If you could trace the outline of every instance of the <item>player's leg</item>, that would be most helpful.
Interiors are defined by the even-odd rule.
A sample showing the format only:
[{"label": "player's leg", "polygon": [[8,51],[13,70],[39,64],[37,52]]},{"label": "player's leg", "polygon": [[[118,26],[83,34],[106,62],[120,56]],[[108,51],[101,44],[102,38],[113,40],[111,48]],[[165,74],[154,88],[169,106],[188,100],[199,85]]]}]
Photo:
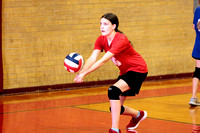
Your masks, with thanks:
[{"label": "player's leg", "polygon": [[123,92],[121,96],[120,97],[121,105],[123,105],[124,109],[124,113],[123,111],[122,115],[127,115],[131,116],[131,120],[127,126],[127,129],[133,129],[137,128],[137,127],[141,121],[145,119],[147,117],[147,113],[146,111],[136,110],[127,106],[124,106],[123,104],[126,98],[126,96],[134,96],[134,95],[139,93],[141,86],[147,75],[147,73],[141,73],[133,72],[129,71],[131,72],[127,72],[127,74],[123,76],[119,77],[119,78],[124,80],[127,83],[130,88],[130,90]]},{"label": "player's leg", "polygon": [[[119,129],[120,115],[120,114],[124,115],[128,115],[132,117],[131,121],[130,122],[127,126],[127,129],[133,129],[137,128],[137,127],[141,121],[145,119],[147,116],[147,112],[145,111],[138,111],[129,107],[125,106],[123,106],[123,104],[126,98],[126,96],[119,96],[121,93],[126,91],[130,89],[130,88],[126,82],[124,80],[120,79],[114,85],[109,88],[108,93],[110,101],[111,108],[112,124],[112,128],[108,131],[111,133],[113,132],[111,130]],[[111,96],[112,95],[114,96]]]},{"label": "player's leg", "polygon": [[[147,116],[147,113],[144,111],[137,111],[129,107],[125,106],[123,106],[123,104],[126,98],[126,96],[135,96],[135,94],[138,94],[143,81],[144,81],[147,75],[147,73],[139,73],[131,71],[130,71],[123,75],[118,77],[118,81],[112,86],[109,88],[108,93],[110,101],[111,107],[112,124],[112,128],[116,128],[119,129],[119,126],[120,114],[125,115],[129,115],[132,117],[131,121],[128,125],[128,128],[136,128],[140,122],[140,121],[144,120]],[[112,133],[112,129],[110,129],[109,132]]]},{"label": "player's leg", "polygon": [[198,88],[199,80],[198,78],[194,77],[192,81],[193,82],[192,93],[192,98],[197,98],[197,92]]},{"label": "player's leg", "polygon": [[200,74],[200,60],[196,60],[196,66],[193,76],[193,81],[192,79],[193,84],[192,89],[192,98],[190,100],[189,104],[192,105],[200,105],[200,104],[197,99],[197,92],[199,84]]},{"label": "player's leg", "polygon": [[134,109],[127,106],[124,106],[123,104],[126,98],[126,96],[120,96],[121,105],[124,107],[124,113],[123,111],[122,115],[127,115],[132,117],[132,118],[127,126],[128,131],[129,130],[132,130],[138,127],[139,123],[147,117],[147,112],[145,111],[138,110],[140,111]]},{"label": "player's leg", "polygon": [[129,87],[127,83],[121,79],[119,80],[112,86],[108,89],[108,95],[110,102],[111,109],[112,123],[112,128],[108,131],[111,133],[112,133],[111,130],[116,131],[117,128],[119,131],[119,123],[120,119],[121,107],[120,96],[122,93],[123,92],[129,89]]},{"label": "player's leg", "polygon": [[122,115],[128,115],[134,117],[136,117],[138,115],[138,111],[134,109],[127,106],[124,106],[124,102],[126,98],[126,96],[120,96],[121,107],[122,105],[124,107],[124,111],[123,111]]}]

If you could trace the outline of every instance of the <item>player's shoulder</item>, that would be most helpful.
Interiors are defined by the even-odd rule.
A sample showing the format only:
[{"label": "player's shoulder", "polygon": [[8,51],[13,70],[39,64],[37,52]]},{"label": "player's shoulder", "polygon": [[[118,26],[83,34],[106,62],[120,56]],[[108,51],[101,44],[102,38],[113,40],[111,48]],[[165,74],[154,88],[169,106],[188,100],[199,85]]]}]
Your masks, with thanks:
[{"label": "player's shoulder", "polygon": [[127,38],[125,34],[117,32],[116,33],[116,37],[119,38]]},{"label": "player's shoulder", "polygon": [[200,10],[200,6],[199,5],[196,9],[196,10]]},{"label": "player's shoulder", "polygon": [[127,36],[124,34],[117,32],[116,35],[117,40],[128,40]]},{"label": "player's shoulder", "polygon": [[200,6],[199,6],[195,9],[195,13],[199,13],[200,11]]}]

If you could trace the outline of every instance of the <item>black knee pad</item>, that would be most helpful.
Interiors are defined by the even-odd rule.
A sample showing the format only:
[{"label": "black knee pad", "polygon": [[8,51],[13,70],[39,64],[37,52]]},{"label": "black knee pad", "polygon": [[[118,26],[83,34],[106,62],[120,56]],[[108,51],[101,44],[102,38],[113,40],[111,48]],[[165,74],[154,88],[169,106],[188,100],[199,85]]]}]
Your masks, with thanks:
[{"label": "black knee pad", "polygon": [[200,68],[196,67],[194,72],[193,77],[194,79],[194,77],[199,79],[200,81]]},{"label": "black knee pad", "polygon": [[[125,110],[124,106],[121,106],[121,110],[120,114],[123,114]],[[110,110],[111,113],[111,107],[109,108]]]},{"label": "black knee pad", "polygon": [[108,90],[108,96],[110,100],[117,100],[121,99],[119,97],[121,93],[122,95],[122,92],[118,87],[114,86],[110,86]]}]

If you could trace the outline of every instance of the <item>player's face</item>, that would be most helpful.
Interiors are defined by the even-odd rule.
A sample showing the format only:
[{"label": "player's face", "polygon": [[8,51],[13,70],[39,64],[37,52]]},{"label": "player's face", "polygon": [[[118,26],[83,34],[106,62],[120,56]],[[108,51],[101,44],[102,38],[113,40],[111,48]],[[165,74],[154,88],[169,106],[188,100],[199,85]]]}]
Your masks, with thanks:
[{"label": "player's face", "polygon": [[100,22],[100,29],[103,36],[107,36],[108,38],[109,34],[110,36],[113,31],[116,31],[114,30],[116,25],[114,23],[114,25],[108,20],[104,18],[102,18]]}]

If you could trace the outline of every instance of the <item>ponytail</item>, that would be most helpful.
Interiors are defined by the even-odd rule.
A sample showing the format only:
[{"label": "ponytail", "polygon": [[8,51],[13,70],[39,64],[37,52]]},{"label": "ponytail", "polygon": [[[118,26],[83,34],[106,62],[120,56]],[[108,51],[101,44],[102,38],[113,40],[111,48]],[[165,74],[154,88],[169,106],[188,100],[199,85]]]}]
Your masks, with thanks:
[{"label": "ponytail", "polygon": [[123,34],[125,34],[121,31],[117,29],[119,28],[116,28],[115,31],[120,33]]}]

